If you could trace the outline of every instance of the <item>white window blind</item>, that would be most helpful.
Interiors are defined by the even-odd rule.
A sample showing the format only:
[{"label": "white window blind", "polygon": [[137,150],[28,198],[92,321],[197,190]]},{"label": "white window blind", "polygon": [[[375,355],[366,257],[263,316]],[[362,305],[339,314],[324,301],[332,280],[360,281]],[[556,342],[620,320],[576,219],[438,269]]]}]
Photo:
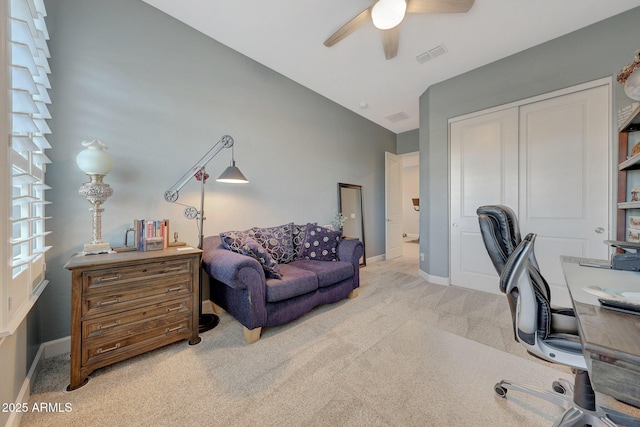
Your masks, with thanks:
[{"label": "white window blind", "polygon": [[10,169],[10,187],[7,201],[0,201],[9,204],[9,240],[7,271],[3,271],[2,308],[0,315],[0,336],[13,333],[27,314],[46,285],[45,273],[45,252],[50,248],[44,243],[47,234],[45,208],[48,203],[45,198],[48,187],[45,183],[46,164],[51,163],[44,151],[51,148],[45,136],[51,132],[45,120],[51,118],[47,105],[51,103],[48,93],[50,68],[48,64],[49,52],[47,45],[48,34],[45,22],[46,11],[43,0],[10,0],[9,8],[10,24],[6,37],[8,46],[6,53],[11,65],[6,79],[10,95],[9,110],[10,108],[7,164]]}]

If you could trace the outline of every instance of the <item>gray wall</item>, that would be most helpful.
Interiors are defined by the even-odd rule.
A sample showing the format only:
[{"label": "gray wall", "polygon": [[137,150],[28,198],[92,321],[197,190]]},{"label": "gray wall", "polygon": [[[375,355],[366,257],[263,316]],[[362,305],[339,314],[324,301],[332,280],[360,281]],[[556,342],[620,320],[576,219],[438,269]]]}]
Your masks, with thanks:
[{"label": "gray wall", "polygon": [[[425,252],[425,261],[421,262],[420,269],[428,274],[441,277],[449,277],[448,132],[447,119],[605,77],[614,76],[612,123],[617,123],[617,110],[631,102],[615,79],[615,74],[633,59],[640,37],[640,7],[629,12],[609,19],[440,83],[432,86],[420,97],[420,132],[421,198],[429,202],[421,212],[421,252]],[[612,135],[612,141],[617,145],[617,138]]]},{"label": "gray wall", "polygon": [[419,151],[419,129],[412,130],[397,134],[396,154],[405,154],[414,152]]},{"label": "gray wall", "polygon": [[[48,192],[51,236],[47,243],[53,246],[47,257],[49,284],[38,307],[42,320],[42,341],[52,340],[70,334],[70,275],[62,265],[91,238],[90,204],[76,193],[78,188],[88,178],[75,166],[75,157],[81,149],[80,141],[98,138],[109,147],[115,166],[104,180],[114,188],[114,195],[104,204],[102,239],[121,247],[123,231],[135,218],[170,219],[174,230],[191,245],[197,245],[196,221],[183,219],[183,206],[165,202],[162,195],[225,133],[235,138],[235,161],[250,181],[250,185],[217,184],[214,179],[230,163],[231,150],[223,150],[207,167],[212,178],[207,182],[205,236],[227,230],[312,221],[327,225],[337,212],[337,182],[347,182],[364,186],[367,254],[372,257],[384,253],[384,151],[395,151],[396,135],[207,37],[142,2],[126,0],[47,0],[52,76],[51,141],[53,148],[48,153],[53,162],[48,169],[47,182],[54,188]],[[199,187],[194,180],[181,190],[179,203],[199,205]]]}]

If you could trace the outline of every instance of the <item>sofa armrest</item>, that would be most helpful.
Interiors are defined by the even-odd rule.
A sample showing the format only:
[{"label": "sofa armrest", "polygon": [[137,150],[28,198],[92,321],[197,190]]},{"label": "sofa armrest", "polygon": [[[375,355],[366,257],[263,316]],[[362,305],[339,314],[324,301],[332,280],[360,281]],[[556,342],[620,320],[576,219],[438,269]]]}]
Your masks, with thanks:
[{"label": "sofa armrest", "polygon": [[203,244],[202,267],[210,277],[234,289],[246,289],[249,281],[253,283],[257,280],[261,283],[263,287],[266,286],[266,281],[264,271],[259,262],[254,258],[231,251],[223,247],[219,236],[212,236],[204,239]]},{"label": "sofa armrest", "polygon": [[224,309],[249,330],[264,326],[267,320],[266,297],[266,282],[265,273],[260,263],[254,258],[233,252],[223,247],[219,236],[211,236],[204,239],[203,243],[202,266],[205,271],[211,278],[210,283],[210,300]]},{"label": "sofa armrest", "polygon": [[363,255],[364,250],[363,245],[361,241],[356,239],[341,239],[337,247],[337,256],[339,261],[351,262],[354,266],[359,267],[360,259]]}]

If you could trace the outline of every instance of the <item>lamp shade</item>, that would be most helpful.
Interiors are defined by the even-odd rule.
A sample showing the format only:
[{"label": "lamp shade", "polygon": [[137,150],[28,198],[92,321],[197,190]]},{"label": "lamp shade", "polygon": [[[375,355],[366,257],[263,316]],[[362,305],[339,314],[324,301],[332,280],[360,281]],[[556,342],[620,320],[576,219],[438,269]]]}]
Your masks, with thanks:
[{"label": "lamp shade", "polygon": [[407,5],[405,0],[380,0],[372,7],[371,16],[372,20],[375,27],[382,30],[387,30],[393,28],[402,22],[406,12]]},{"label": "lamp shade", "polygon": [[102,142],[96,139],[90,142],[83,141],[82,144],[86,148],[77,155],[76,162],[79,168],[88,175],[105,175],[112,170],[113,164],[112,157],[105,151],[107,148]]},{"label": "lamp shade", "polygon": [[231,165],[225,169],[221,175],[215,181],[226,183],[247,183],[249,182],[239,169],[235,165],[235,161],[232,161]]}]

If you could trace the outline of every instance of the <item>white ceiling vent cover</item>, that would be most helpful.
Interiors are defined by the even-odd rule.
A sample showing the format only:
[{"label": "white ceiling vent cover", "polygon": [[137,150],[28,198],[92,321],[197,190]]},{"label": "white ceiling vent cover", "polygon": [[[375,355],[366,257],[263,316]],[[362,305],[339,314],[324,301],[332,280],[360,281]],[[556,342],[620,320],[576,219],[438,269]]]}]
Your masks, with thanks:
[{"label": "white ceiling vent cover", "polygon": [[428,51],[416,56],[416,61],[420,63],[424,63],[438,56],[442,55],[448,51],[445,45],[442,44]]},{"label": "white ceiling vent cover", "polygon": [[401,121],[409,118],[408,114],[404,112],[400,112],[384,117],[388,120],[393,123]]}]

